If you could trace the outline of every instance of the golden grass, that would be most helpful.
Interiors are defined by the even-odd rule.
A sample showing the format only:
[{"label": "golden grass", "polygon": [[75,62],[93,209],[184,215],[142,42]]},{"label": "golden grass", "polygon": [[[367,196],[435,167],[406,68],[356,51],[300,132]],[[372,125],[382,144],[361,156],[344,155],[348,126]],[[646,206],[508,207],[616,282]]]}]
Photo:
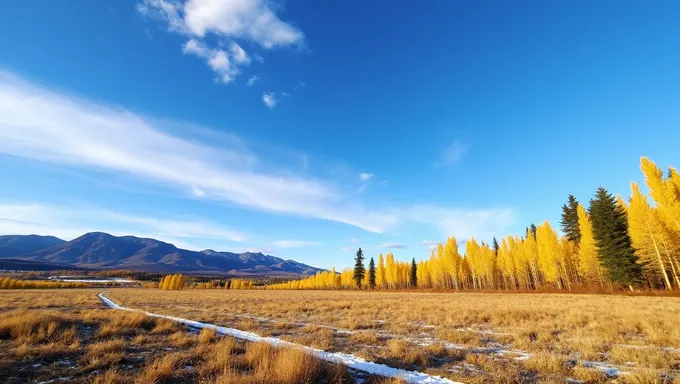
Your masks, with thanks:
[{"label": "golden grass", "polygon": [[150,362],[140,374],[136,378],[135,382],[140,384],[155,383],[159,383],[171,380],[176,374],[176,372],[185,358],[186,357],[178,353],[171,353],[160,357]]},{"label": "golden grass", "polygon": [[215,329],[211,328],[205,328],[200,331],[198,338],[199,342],[203,344],[208,344],[212,342],[216,339],[217,335],[217,333]]},{"label": "golden grass", "polygon": [[[36,303],[20,297],[23,292],[15,291],[17,296],[10,297],[17,309],[0,314],[0,382],[44,382],[56,379],[68,382],[114,384],[181,382],[186,383],[274,383],[287,384],[310,383],[354,383],[346,367],[324,362],[296,349],[286,348],[274,348],[266,344],[242,342],[232,338],[219,336],[213,329],[204,329],[198,335],[190,333],[178,324],[125,311],[97,309],[78,310],[57,298],[41,296],[48,309],[36,307]],[[376,377],[368,376],[367,383],[377,383]],[[321,333],[331,330],[320,328]],[[60,308],[53,303],[66,305]]]},{"label": "golden grass", "polygon": [[[661,348],[680,345],[680,327],[675,326],[680,315],[680,297],[570,294],[448,293],[322,291],[240,291],[208,290],[197,292],[163,292],[155,290],[115,289],[108,296],[123,305],[158,313],[188,318],[279,337],[298,343],[327,350],[338,350],[402,367],[436,372],[459,379],[449,368],[459,366],[461,360],[473,360],[475,369],[463,373],[466,382],[497,380],[503,382],[522,381],[529,377],[537,381],[563,380],[574,375],[587,382],[599,382],[604,379],[599,371],[577,365],[569,361],[592,360],[618,364],[633,363],[631,370],[648,370],[671,377],[679,373],[678,355]],[[523,362],[492,353],[500,346],[504,349],[532,352],[535,356]],[[445,343],[453,343],[464,350],[448,349]],[[622,347],[629,344],[645,347],[641,349]],[[259,321],[245,317],[259,317],[270,321]]]}]

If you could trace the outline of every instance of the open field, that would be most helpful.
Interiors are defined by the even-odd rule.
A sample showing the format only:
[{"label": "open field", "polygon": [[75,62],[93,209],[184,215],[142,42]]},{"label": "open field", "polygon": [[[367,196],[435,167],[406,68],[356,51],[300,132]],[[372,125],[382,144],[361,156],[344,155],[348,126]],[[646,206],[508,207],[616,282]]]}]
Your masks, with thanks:
[{"label": "open field", "polygon": [[676,376],[680,371],[680,299],[673,297],[640,297],[605,295],[432,293],[326,291],[229,291],[219,290],[167,292],[158,290],[114,289],[107,296],[122,305],[161,314],[177,316],[277,337],[325,350],[346,352],[392,366],[418,370],[465,382],[564,382],[568,378],[589,382],[611,381],[648,383],[680,381]]},{"label": "open field", "polygon": [[[328,351],[348,353],[392,367],[414,370],[467,383],[498,382],[565,382],[570,379],[591,383],[612,382],[639,383],[680,382],[680,298],[601,295],[537,294],[420,293],[398,292],[218,290],[182,291],[131,288],[109,290],[106,295],[120,305],[163,315],[170,315],[257,333]],[[326,363],[296,350],[273,348],[261,343],[244,342],[228,337],[218,337],[211,331],[193,332],[172,321],[147,317],[140,313],[107,309],[97,297],[98,289],[56,289],[0,291],[0,382],[41,382],[57,379],[66,382],[251,382],[255,383],[354,382],[358,374],[341,365]],[[375,376],[363,375],[370,382],[391,382]],[[283,367],[300,367],[292,372]]]},{"label": "open field", "polygon": [[[15,383],[33,382],[38,383],[258,383],[354,383],[358,376],[341,365],[324,362],[296,349],[278,348],[262,343],[243,342],[230,337],[219,337],[209,328],[196,333],[173,321],[148,317],[141,313],[107,309],[96,296],[98,291],[89,289],[10,291],[0,292],[0,382]],[[395,383],[399,381],[362,374],[361,379],[369,383]],[[133,291],[142,293],[141,288]]]}]

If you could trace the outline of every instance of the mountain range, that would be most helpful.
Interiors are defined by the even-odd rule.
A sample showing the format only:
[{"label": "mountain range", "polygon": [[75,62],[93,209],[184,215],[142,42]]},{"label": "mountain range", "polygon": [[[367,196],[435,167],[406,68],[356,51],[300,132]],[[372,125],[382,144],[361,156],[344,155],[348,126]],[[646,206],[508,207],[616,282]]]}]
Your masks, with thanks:
[{"label": "mountain range", "polygon": [[117,237],[103,232],[90,232],[70,241],[65,241],[52,236],[24,235],[8,235],[0,236],[0,269],[2,264],[15,265],[29,265],[49,264],[69,267],[93,269],[124,269],[164,273],[181,273],[212,275],[226,275],[282,277],[313,275],[320,269],[291,260],[286,260],[273,256],[249,252],[242,253],[222,252],[212,250],[194,251],[177,248],[172,244],[153,239],[130,236]]}]

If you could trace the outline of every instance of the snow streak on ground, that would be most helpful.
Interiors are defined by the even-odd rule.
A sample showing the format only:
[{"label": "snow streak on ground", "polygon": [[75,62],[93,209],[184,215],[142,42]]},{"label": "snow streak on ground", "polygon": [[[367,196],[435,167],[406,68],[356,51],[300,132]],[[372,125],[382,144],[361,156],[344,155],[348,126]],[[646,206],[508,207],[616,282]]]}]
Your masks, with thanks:
[{"label": "snow streak on ground", "polygon": [[[471,347],[468,345],[453,343],[434,337],[426,333],[422,333],[419,337],[407,337],[390,332],[380,331],[376,331],[377,335],[398,339],[422,346],[427,346],[438,344],[443,345],[446,349],[467,351],[474,353],[490,355],[494,355],[503,358],[513,358],[518,361],[522,361],[530,359],[533,355],[532,353],[514,349],[509,349],[505,346],[498,344],[485,347]],[[581,362],[585,367],[597,369],[601,371],[606,375],[610,377],[615,377],[621,375],[629,374],[629,372],[609,363],[585,360],[580,360],[574,357],[575,362]],[[361,330],[352,330],[314,323],[293,323],[299,326],[315,326],[330,329],[338,333],[353,334],[367,331]],[[479,330],[468,327],[466,328],[455,328],[459,331],[490,335],[512,335],[509,333],[496,332],[491,330]],[[277,320],[245,314],[236,314],[228,313],[227,315],[239,318],[245,318],[263,322],[277,323]],[[427,329],[432,329],[437,328],[437,326],[421,323],[409,323],[412,325]],[[660,350],[671,352],[678,350],[672,347],[664,347]],[[174,306],[177,308],[196,310],[196,308],[183,306]],[[647,346],[637,346],[619,345],[629,347],[650,348]],[[384,320],[376,320],[376,323],[384,323]],[[378,348],[375,346],[367,346],[371,348]]]},{"label": "snow streak on ground", "polygon": [[300,349],[322,360],[334,363],[340,363],[352,369],[372,374],[395,378],[400,378],[409,383],[436,384],[463,384],[448,379],[430,375],[421,372],[411,371],[390,367],[386,365],[367,361],[354,355],[336,352],[329,352],[286,341],[273,337],[263,337],[254,333],[231,328],[223,327],[181,318],[151,313],[121,306],[104,296],[103,292],[97,295],[110,308],[144,313],[148,316],[172,320],[196,329],[213,328],[217,333],[252,342],[264,342],[276,347],[288,347]]},{"label": "snow streak on ground", "polygon": [[74,276],[52,276],[47,278],[50,280],[64,282],[74,282],[97,283],[132,283],[136,281],[117,277],[109,278],[91,278],[93,279]]}]

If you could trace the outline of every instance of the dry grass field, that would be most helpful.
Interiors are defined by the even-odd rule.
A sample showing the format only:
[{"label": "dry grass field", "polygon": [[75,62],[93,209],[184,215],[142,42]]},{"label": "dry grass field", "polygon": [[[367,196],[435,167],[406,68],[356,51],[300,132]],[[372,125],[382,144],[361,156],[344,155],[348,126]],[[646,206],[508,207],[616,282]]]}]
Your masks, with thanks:
[{"label": "dry grass field", "polygon": [[[345,352],[394,367],[420,371],[467,383],[606,382],[639,383],[680,383],[680,298],[605,295],[430,293],[389,292],[221,290],[180,291],[130,288],[109,290],[106,296],[123,306],[250,331],[333,352]],[[55,382],[139,383],[164,382],[211,383],[355,383],[357,374],[340,365],[326,363],[292,348],[273,348],[266,344],[239,341],[230,337],[218,337],[212,329],[195,332],[169,320],[147,317],[140,313],[107,309],[97,297],[98,289],[0,290],[0,383]],[[364,382],[394,382],[398,381],[365,375]]]},{"label": "dry grass field", "polygon": [[417,370],[465,382],[565,382],[569,379],[592,383],[613,381],[631,383],[680,382],[680,298],[609,295],[367,292],[335,291],[237,291],[215,290],[166,292],[158,290],[114,289],[107,296],[121,305],[161,314],[177,316],[277,337],[326,350],[346,352],[392,366]]},{"label": "dry grass field", "polygon": [[[354,383],[357,379],[342,365],[326,363],[295,349],[287,348],[275,348],[267,344],[243,342],[230,337],[218,337],[214,330],[206,329],[195,333],[170,320],[152,318],[137,312],[112,310],[104,307],[96,295],[98,291],[89,289],[0,291],[0,383],[212,383]],[[363,376],[364,383],[392,383],[396,381],[374,376]],[[140,288],[130,292],[144,293]]]}]

